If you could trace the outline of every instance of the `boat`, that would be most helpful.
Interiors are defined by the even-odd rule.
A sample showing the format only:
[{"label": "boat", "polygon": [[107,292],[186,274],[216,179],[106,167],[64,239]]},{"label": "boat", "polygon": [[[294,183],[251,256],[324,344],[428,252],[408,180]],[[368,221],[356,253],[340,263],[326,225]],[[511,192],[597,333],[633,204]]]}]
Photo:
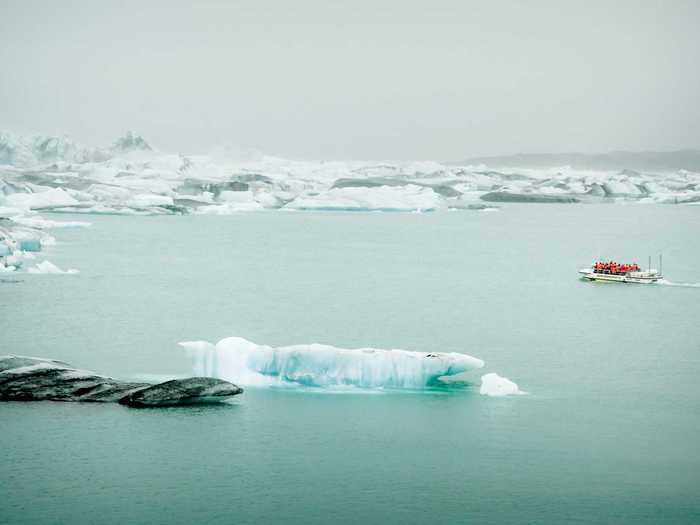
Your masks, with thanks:
[{"label": "boat", "polygon": [[654,283],[662,279],[661,268],[662,257],[659,255],[659,269],[651,268],[650,260],[647,270],[643,270],[637,264],[625,264],[613,262],[607,263],[594,263],[588,268],[579,269],[583,279],[591,281],[612,282],[630,283],[647,284]]}]

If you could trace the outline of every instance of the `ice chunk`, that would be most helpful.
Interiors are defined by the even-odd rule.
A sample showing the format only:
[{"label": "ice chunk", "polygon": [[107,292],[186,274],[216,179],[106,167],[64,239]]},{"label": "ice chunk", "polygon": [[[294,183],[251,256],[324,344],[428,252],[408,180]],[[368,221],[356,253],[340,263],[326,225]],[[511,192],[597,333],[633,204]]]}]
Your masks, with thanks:
[{"label": "ice chunk", "polygon": [[211,205],[201,206],[196,209],[195,213],[203,215],[218,215],[222,216],[235,214],[239,212],[248,211],[253,211],[262,210],[263,208],[261,204],[255,201],[249,202],[229,202],[218,205]]},{"label": "ice chunk", "polygon": [[299,197],[284,207],[288,209],[309,210],[329,210],[352,211],[372,210],[381,211],[426,211],[436,209],[439,205],[440,197],[430,188],[410,184],[405,186],[351,187],[333,188],[324,193],[317,195],[308,195]]},{"label": "ice chunk", "polygon": [[33,253],[19,250],[14,250],[10,255],[5,256],[5,264],[8,266],[13,266],[17,268],[21,267],[25,259],[30,259],[34,257]]},{"label": "ice chunk", "polygon": [[127,206],[136,207],[165,206],[173,206],[173,199],[169,196],[150,194],[138,194],[126,202]]},{"label": "ice chunk", "polygon": [[14,193],[6,197],[7,204],[11,207],[27,210],[32,209],[58,207],[75,205],[79,202],[66,191],[60,188],[54,188],[36,193]]},{"label": "ice chunk", "polygon": [[38,216],[34,217],[22,216],[13,218],[14,222],[23,226],[40,229],[60,228],[86,227],[91,225],[91,223],[83,221],[61,221],[49,220]]},{"label": "ice chunk", "polygon": [[521,391],[516,383],[495,373],[489,373],[481,376],[481,381],[480,394],[492,397],[500,397],[512,395],[518,395],[525,394],[525,392]]},{"label": "ice chunk", "polygon": [[483,367],[483,361],[465,354],[457,353],[425,353],[400,350],[387,350],[371,348],[347,349],[321,344],[310,344],[279,347],[260,345],[239,337],[228,337],[214,345],[205,341],[193,341],[180,343],[187,351],[192,360],[195,374],[221,378],[244,385],[265,386],[292,384],[320,387],[348,387],[402,389],[420,389],[436,385],[440,377],[448,377]]},{"label": "ice chunk", "polygon": [[218,199],[220,202],[233,203],[250,203],[255,202],[253,192],[249,191],[239,191],[223,190],[218,195]]},{"label": "ice chunk", "polygon": [[36,238],[26,238],[24,239],[18,239],[18,245],[20,250],[31,252],[37,252],[41,251],[41,247],[42,247],[40,239]]},{"label": "ice chunk", "polygon": [[76,274],[80,272],[75,269],[63,270],[58,267],[49,261],[44,261],[41,263],[39,263],[33,267],[28,268],[28,273],[41,274]]}]

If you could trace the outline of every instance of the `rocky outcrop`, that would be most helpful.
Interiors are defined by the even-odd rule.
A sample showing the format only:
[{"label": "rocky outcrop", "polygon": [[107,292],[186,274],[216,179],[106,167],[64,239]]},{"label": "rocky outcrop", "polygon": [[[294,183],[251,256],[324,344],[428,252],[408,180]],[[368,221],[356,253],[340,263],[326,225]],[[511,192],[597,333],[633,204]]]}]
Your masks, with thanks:
[{"label": "rocky outcrop", "polygon": [[88,371],[76,369],[64,362],[48,359],[22,356],[9,355],[0,357],[0,401],[39,401],[43,400],[93,402],[116,402],[135,407],[155,407],[220,402],[243,392],[240,387],[223,380],[206,377],[197,377],[167,381],[154,385],[146,383],[120,381]]},{"label": "rocky outcrop", "polygon": [[132,391],[119,400],[120,403],[136,407],[166,406],[188,404],[213,403],[229,398],[242,392],[241,388],[229,382],[209,377],[194,377],[186,379],[166,381],[162,383]]}]

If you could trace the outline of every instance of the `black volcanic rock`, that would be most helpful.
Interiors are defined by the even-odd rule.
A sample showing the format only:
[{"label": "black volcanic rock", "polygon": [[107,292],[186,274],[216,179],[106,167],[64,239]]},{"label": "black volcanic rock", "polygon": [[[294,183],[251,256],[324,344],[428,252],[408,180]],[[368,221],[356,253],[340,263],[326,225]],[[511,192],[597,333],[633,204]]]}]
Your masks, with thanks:
[{"label": "black volcanic rock", "polygon": [[229,382],[213,378],[199,378],[177,379],[154,385],[143,383],[121,381],[88,371],[76,369],[64,362],[48,359],[10,355],[0,357],[0,401],[39,401],[43,400],[93,402],[117,402],[131,406],[144,406],[155,407],[219,402],[241,393],[241,388]]}]

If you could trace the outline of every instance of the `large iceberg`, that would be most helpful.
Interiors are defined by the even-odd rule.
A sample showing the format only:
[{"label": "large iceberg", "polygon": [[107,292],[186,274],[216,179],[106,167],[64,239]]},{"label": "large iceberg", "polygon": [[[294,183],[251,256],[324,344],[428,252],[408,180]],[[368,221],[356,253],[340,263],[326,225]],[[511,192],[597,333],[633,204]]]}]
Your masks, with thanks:
[{"label": "large iceberg", "polygon": [[192,361],[195,374],[216,377],[247,386],[281,386],[293,384],[316,387],[345,387],[403,389],[422,389],[439,385],[443,378],[447,379],[484,367],[484,361],[462,353],[431,353],[369,348],[347,349],[321,344],[307,344],[279,347],[260,345],[239,337],[230,337],[221,340],[215,345],[205,341],[189,341],[180,343],[187,351]]}]

